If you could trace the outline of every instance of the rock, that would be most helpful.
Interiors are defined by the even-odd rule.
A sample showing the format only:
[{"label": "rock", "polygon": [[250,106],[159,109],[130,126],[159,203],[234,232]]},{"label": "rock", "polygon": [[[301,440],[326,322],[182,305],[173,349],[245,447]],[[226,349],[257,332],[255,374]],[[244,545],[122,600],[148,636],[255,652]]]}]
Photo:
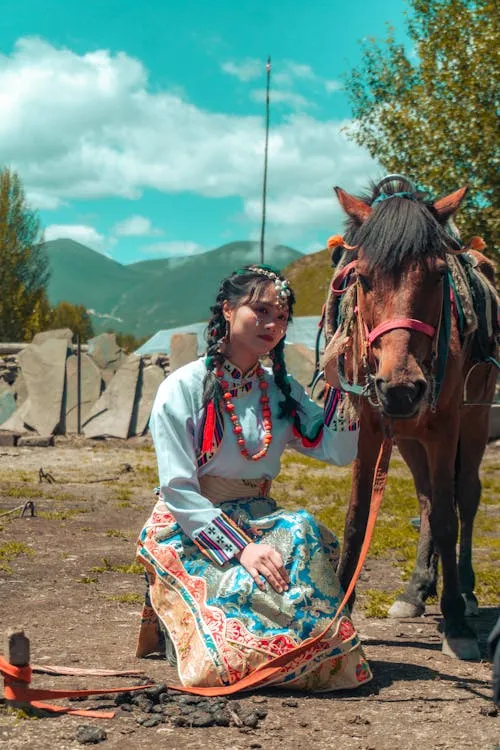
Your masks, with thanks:
[{"label": "rock", "polygon": [[83,431],[86,437],[93,438],[110,436],[124,439],[128,437],[135,403],[140,364],[140,358],[131,354],[126,361],[115,375],[102,395],[92,409],[83,426]]},{"label": "rock", "polygon": [[268,699],[264,696],[260,695],[256,695],[252,697],[252,702],[257,704],[261,704],[269,702],[268,701]]},{"label": "rock", "polygon": [[228,727],[230,724],[230,716],[226,711],[222,710],[218,710],[212,713],[213,723],[217,726],[221,726]]},{"label": "rock", "polygon": [[65,341],[70,348],[73,337],[73,332],[68,328],[64,328],[62,329],[57,329],[40,332],[35,334],[31,343],[37,346],[45,343],[46,341],[56,339]]},{"label": "rock", "polygon": [[141,710],[146,713],[151,713],[154,703],[141,692],[132,696],[131,703],[136,706]]},{"label": "rock", "polygon": [[154,727],[159,725],[162,721],[162,717],[157,715],[154,715],[149,718],[146,719],[142,722],[142,726],[147,727]]},{"label": "rock", "polygon": [[120,705],[120,709],[123,711],[128,712],[132,712],[133,710],[133,706],[129,703],[123,703],[121,704]]},{"label": "rock", "polygon": [[282,706],[287,707],[291,707],[295,708],[298,707],[298,701],[295,699],[286,699],[282,701]]},{"label": "rock", "polygon": [[126,704],[130,704],[131,702],[132,696],[133,694],[128,691],[124,691],[124,692],[117,693],[114,698],[114,701],[116,705]]},{"label": "rock", "polygon": [[168,695],[168,690],[167,686],[163,683],[159,683],[149,688],[144,688],[144,694],[149,698],[155,702],[159,702],[161,695],[167,693]]},{"label": "rock", "polygon": [[127,359],[127,355],[118,345],[116,341],[116,337],[114,333],[104,333],[93,338],[88,341],[88,347],[87,351],[101,371],[102,376],[106,384],[110,382],[114,375],[121,367]]},{"label": "rock", "polygon": [[170,343],[170,370],[171,372],[192,361],[196,360],[198,356],[198,341],[196,333],[176,333],[171,336]]},{"label": "rock", "polygon": [[96,744],[107,739],[107,733],[103,728],[92,725],[80,725],[77,730],[75,738],[80,744]]},{"label": "rock", "polygon": [[[86,353],[81,353],[81,383],[80,402],[81,420],[80,427],[84,422],[101,394],[103,382],[99,369],[90,357]],[[78,356],[74,354],[69,356],[66,362],[66,378],[64,408],[64,424],[66,433],[76,433],[78,428],[77,418],[78,414]]]},{"label": "rock", "polygon": [[17,445],[18,437],[19,437],[16,433],[0,431],[0,447],[8,447]]},{"label": "rock", "polygon": [[18,447],[54,447],[55,443],[53,435],[44,436],[36,435],[23,435],[25,436],[20,436],[17,443]]},{"label": "rock", "polygon": [[264,708],[260,707],[257,707],[254,711],[255,715],[260,719],[258,720],[262,720],[266,718],[268,714],[268,710]]},{"label": "rock", "polygon": [[191,726],[196,727],[206,727],[213,726],[214,722],[213,716],[209,713],[205,711],[200,710],[193,713],[189,718],[189,722]]},{"label": "rock", "polygon": [[241,719],[244,726],[254,729],[258,727],[259,718],[256,712],[253,710],[248,713],[241,715]]},{"label": "rock", "polygon": [[139,378],[139,382],[136,397],[136,403],[130,429],[130,435],[142,435],[147,429],[154,399],[158,388],[165,378],[163,371],[159,366],[151,366],[143,367]]},{"label": "rock", "polygon": [[42,435],[48,435],[56,432],[60,428],[65,380],[65,369],[68,347],[66,339],[55,339],[51,338],[38,345],[32,344],[24,349],[19,356],[28,392],[28,399],[29,407],[24,417],[24,423]]},{"label": "rock", "polygon": [[172,718],[172,724],[175,726],[180,727],[184,727],[189,726],[189,721],[188,717],[184,716],[176,716]]}]

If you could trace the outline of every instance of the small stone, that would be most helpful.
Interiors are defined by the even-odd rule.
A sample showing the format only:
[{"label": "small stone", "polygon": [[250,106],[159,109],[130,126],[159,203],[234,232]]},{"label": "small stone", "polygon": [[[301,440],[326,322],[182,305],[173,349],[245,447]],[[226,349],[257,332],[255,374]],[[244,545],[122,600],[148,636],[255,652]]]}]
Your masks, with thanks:
[{"label": "small stone", "polygon": [[268,703],[268,699],[265,696],[257,695],[252,697],[252,702],[258,704]]},{"label": "small stone", "polygon": [[159,705],[154,705],[152,709],[152,713],[159,714],[163,714],[164,709],[162,705],[158,704]]},{"label": "small stone", "polygon": [[141,694],[132,696],[131,702],[139,708],[146,713],[150,713],[153,707],[153,702],[142,693]]},{"label": "small stone", "polygon": [[216,726],[221,726],[228,727],[230,724],[230,718],[226,711],[217,711],[212,714],[213,722]]},{"label": "small stone", "polygon": [[173,701],[172,697],[168,692],[164,692],[159,695],[159,703],[163,705],[164,705]]},{"label": "small stone", "polygon": [[121,704],[120,705],[120,709],[123,711],[128,712],[132,712],[133,710],[133,706],[129,703],[123,703]]},{"label": "small stone", "polygon": [[304,720],[300,720],[298,725],[304,728],[305,728],[309,726],[309,722],[308,722]]},{"label": "small stone", "polygon": [[121,692],[116,694],[114,698],[114,701],[116,705],[126,704],[130,704],[131,703],[131,699],[133,694],[127,691],[128,692]]},{"label": "small stone", "polygon": [[172,703],[168,703],[170,704],[163,705],[163,715],[168,717],[169,716],[177,716],[179,715],[179,711],[178,707],[174,704]]},{"label": "small stone", "polygon": [[81,744],[96,744],[107,739],[107,733],[103,728],[91,725],[80,725],[77,729],[75,739]]},{"label": "small stone", "polygon": [[184,727],[189,726],[189,722],[188,717],[184,716],[176,716],[172,718],[172,724],[175,726],[180,727]]},{"label": "small stone", "polygon": [[250,744],[250,748],[256,748],[254,749],[262,748],[262,746],[259,742],[255,742],[255,741]]},{"label": "small stone", "polygon": [[189,716],[190,715],[196,711],[197,707],[195,706],[185,705],[181,705],[178,710],[180,711],[181,715]]},{"label": "small stone", "polygon": [[141,723],[145,727],[154,727],[160,724],[162,720],[161,716],[156,715],[152,715],[152,716],[146,719]]},{"label": "small stone", "polygon": [[268,710],[262,707],[257,707],[254,711],[255,715],[257,716],[259,720],[262,720],[266,718],[268,714]]},{"label": "small stone", "polygon": [[258,727],[259,718],[254,710],[250,712],[241,716],[242,721],[244,726],[254,729]]},{"label": "small stone", "polygon": [[361,725],[369,725],[370,721],[369,720],[364,718],[360,715],[355,715],[355,716],[349,719],[348,722],[352,724]]},{"label": "small stone", "polygon": [[166,685],[161,683],[152,687],[144,689],[144,694],[154,702],[159,702],[160,698],[160,695],[167,693],[168,689]]},{"label": "small stone", "polygon": [[286,699],[282,701],[282,706],[287,707],[291,707],[295,708],[299,705],[297,700],[295,699]]},{"label": "small stone", "polygon": [[493,717],[497,717],[499,714],[498,708],[494,706],[492,706],[488,711],[488,716]]},{"label": "small stone", "polygon": [[211,714],[205,711],[198,711],[193,713],[189,718],[190,725],[194,727],[206,727],[213,726],[214,722],[213,717]]}]

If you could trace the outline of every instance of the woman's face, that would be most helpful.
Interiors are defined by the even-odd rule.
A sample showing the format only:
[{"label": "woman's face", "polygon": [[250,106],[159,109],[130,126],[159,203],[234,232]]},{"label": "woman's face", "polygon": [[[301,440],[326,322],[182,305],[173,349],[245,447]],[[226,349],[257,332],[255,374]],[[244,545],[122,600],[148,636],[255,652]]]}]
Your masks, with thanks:
[{"label": "woman's face", "polygon": [[245,350],[256,358],[266,354],[277,345],[286,333],[289,315],[287,302],[281,304],[273,282],[271,282],[263,288],[262,292],[258,298],[247,303],[232,307],[225,301],[223,308],[224,316],[230,327],[230,336],[228,350],[229,357]]}]

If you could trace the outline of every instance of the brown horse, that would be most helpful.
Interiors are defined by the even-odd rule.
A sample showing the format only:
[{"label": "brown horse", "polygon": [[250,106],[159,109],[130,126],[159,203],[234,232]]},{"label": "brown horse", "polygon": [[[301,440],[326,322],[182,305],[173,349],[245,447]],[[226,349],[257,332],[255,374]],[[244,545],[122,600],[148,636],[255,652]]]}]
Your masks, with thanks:
[{"label": "brown horse", "polygon": [[[325,380],[350,391],[360,419],[359,452],[353,468],[352,492],[347,514],[339,578],[346,589],[357,563],[367,522],[375,463],[385,434],[391,434],[413,475],[420,507],[420,533],[416,564],[409,584],[392,609],[392,616],[415,616],[424,612],[426,598],[436,591],[437,559],[441,559],[443,582],[441,609],[444,619],[443,653],[463,659],[479,658],[478,641],[465,616],[477,611],[472,562],[472,529],[481,494],[479,468],[487,441],[489,409],[495,391],[495,341],[499,326],[495,319],[487,353],[477,354],[477,336],[462,329],[456,308],[459,301],[450,292],[449,257],[466,251],[449,226],[466,192],[466,187],[434,202],[426,202],[407,179],[398,175],[385,178],[364,198],[355,197],[336,187],[336,195],[348,217],[343,256],[332,283],[335,294],[342,294],[342,286],[353,294],[351,322],[331,340],[325,353]],[[491,295],[485,303],[496,316],[498,301],[493,288],[493,267],[480,253],[468,252],[462,262],[487,277]],[[455,555],[460,521],[459,562]]]}]

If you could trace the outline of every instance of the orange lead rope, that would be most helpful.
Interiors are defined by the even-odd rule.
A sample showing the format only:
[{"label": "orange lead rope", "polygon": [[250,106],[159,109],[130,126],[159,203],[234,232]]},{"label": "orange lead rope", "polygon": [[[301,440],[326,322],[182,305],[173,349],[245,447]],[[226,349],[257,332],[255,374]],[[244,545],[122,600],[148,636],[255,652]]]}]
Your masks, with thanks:
[{"label": "orange lead rope", "polygon": [[[278,676],[284,667],[321,640],[329,631],[344,609],[354,589],[368,552],[376,520],[384,494],[393,442],[391,438],[385,437],[382,443],[375,468],[368,522],[357,566],[336,614],[325,629],[316,637],[306,640],[299,646],[271,660],[240,680],[230,685],[213,687],[196,687],[168,686],[178,691],[205,696],[222,696],[256,688],[270,679]],[[31,680],[31,666],[17,667],[9,663],[0,656],[0,671],[4,676],[4,694],[6,700],[26,704],[55,713],[62,713],[99,718],[112,718],[115,712],[84,710],[56,706],[44,703],[41,699],[54,699],[68,697],[79,697],[142,690],[152,685],[88,690],[38,690],[27,687]]]}]

